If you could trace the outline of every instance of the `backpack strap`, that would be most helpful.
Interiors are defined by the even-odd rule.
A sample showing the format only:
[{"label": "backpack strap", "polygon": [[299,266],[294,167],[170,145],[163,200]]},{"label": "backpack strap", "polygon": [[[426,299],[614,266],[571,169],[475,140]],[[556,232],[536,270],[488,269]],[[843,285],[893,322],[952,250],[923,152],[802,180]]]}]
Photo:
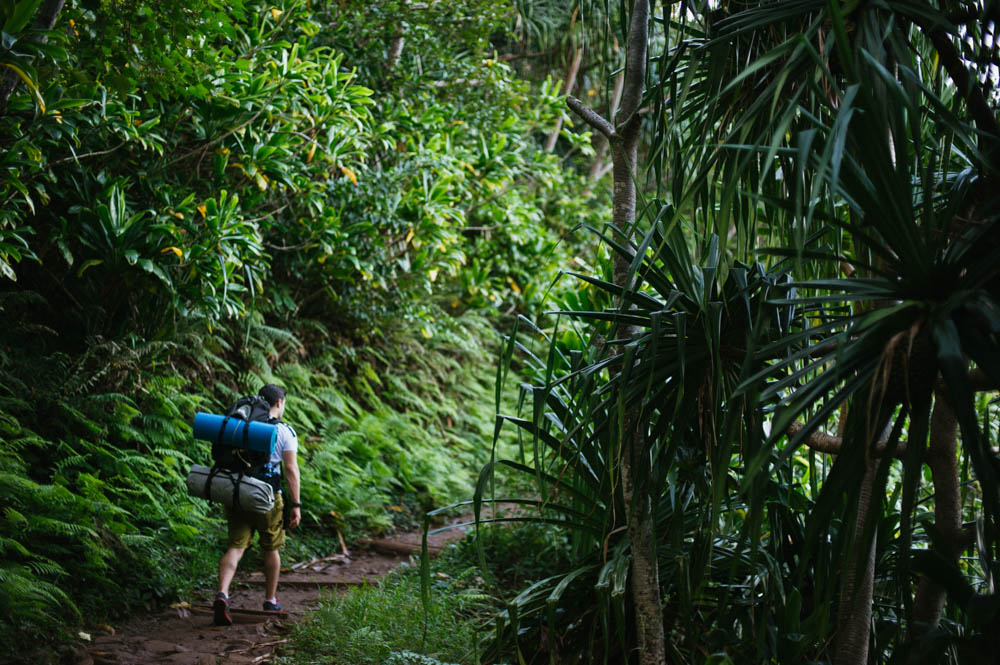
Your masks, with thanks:
[{"label": "backpack strap", "polygon": [[213,464],[206,478],[203,495],[206,500],[211,500],[211,484],[213,480],[219,472],[219,468],[217,464]]},{"label": "backpack strap", "polygon": [[250,420],[245,420],[243,428],[243,445],[242,447],[244,451],[249,451],[249,438]]},{"label": "backpack strap", "polygon": [[240,472],[233,487],[233,510],[240,510],[240,496],[239,491],[240,485],[244,476],[244,472]]},{"label": "backpack strap", "polygon": [[221,446],[223,441],[223,438],[226,426],[228,422],[231,418],[231,416],[227,414],[223,419],[219,431],[217,438],[217,444]]},{"label": "backpack strap", "polygon": [[[213,465],[207,476],[204,491],[204,498],[211,501],[211,485],[212,481],[218,474],[220,470],[218,465]],[[244,472],[239,472],[233,487],[233,503],[232,507],[237,510],[240,509],[240,498],[239,489],[244,476]]]}]

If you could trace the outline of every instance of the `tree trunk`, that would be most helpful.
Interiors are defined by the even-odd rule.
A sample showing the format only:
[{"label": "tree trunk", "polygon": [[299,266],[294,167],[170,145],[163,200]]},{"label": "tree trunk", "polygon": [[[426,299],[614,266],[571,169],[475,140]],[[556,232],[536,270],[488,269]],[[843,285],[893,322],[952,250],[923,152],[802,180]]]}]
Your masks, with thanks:
[{"label": "tree trunk", "polygon": [[[939,392],[936,397],[931,417],[929,444],[926,460],[931,470],[935,497],[935,525],[950,548],[942,554],[955,563],[964,548],[965,537],[963,532],[957,451],[958,422],[953,409],[947,398]],[[946,600],[946,589],[931,579],[921,576],[914,598],[911,639],[918,638],[937,626],[940,620]]]},{"label": "tree trunk", "polygon": [[[858,516],[854,537],[854,555],[848,563],[839,601],[834,665],[865,665],[867,661],[872,617],[872,603],[876,548],[876,539],[872,541],[865,560],[863,569],[859,570],[860,556],[859,544],[863,544],[864,532],[868,523],[874,516],[874,510],[872,505],[874,484],[879,461],[871,457],[867,462],[858,501]],[[877,506],[880,497],[873,497]]]},{"label": "tree trunk", "polygon": [[665,643],[658,568],[655,544],[652,504],[647,487],[643,484],[637,485],[636,467],[640,465],[641,460],[633,455],[648,455],[644,433],[638,426],[632,413],[625,417],[626,428],[622,434],[629,439],[621,460],[623,494],[627,512],[628,526],[627,530],[632,554],[632,566],[630,583],[635,611],[635,627],[639,642],[639,661],[641,665],[665,665]]},{"label": "tree trunk", "polygon": [[[637,471],[643,455],[649,455],[644,431],[633,410],[625,415],[622,433],[624,442],[621,463],[622,485],[632,557],[632,567],[630,583],[636,614],[636,630],[639,640],[639,661],[641,665],[660,665],[665,663],[665,646],[658,566],[656,558],[652,504],[648,488]],[[636,209],[635,166],[637,157],[638,131],[633,139],[624,145],[615,146],[613,152],[614,174],[614,225],[624,232],[634,223]],[[616,254],[613,267],[615,283],[628,287],[630,262],[627,257]],[[630,338],[635,333],[630,329],[618,331],[619,338]]]},{"label": "tree trunk", "polygon": [[387,58],[387,66],[389,70],[393,70],[398,66],[405,43],[405,29],[401,27],[391,41],[388,49]]},{"label": "tree trunk", "polygon": [[[622,436],[626,437],[623,448],[622,481],[632,558],[632,573],[630,583],[635,607],[640,665],[663,665],[666,661],[663,621],[650,489],[635,471],[640,460],[649,454],[645,439],[646,432],[641,423],[635,421],[637,413],[629,411]],[[649,10],[649,0],[636,0],[633,5],[627,52],[621,111],[624,119],[617,129],[618,140],[606,136],[612,143],[614,183],[613,188],[613,223],[622,233],[630,235],[636,214],[636,181],[640,120],[638,112],[641,103],[646,69]],[[613,269],[615,282],[628,290],[630,259],[617,254]]]},{"label": "tree trunk", "polygon": [[[65,0],[45,0],[37,19],[33,26],[34,30],[51,30],[54,26],[63,7]],[[20,79],[11,69],[6,68],[3,77],[0,81],[0,113],[6,112],[8,102]],[[48,40],[44,35],[31,38],[36,42],[43,43]]]},{"label": "tree trunk", "polygon": [[[575,86],[578,73],[581,64],[583,52],[583,48],[581,47],[576,49],[574,56],[568,69],[562,91],[563,95],[571,95]],[[545,150],[549,152],[553,151],[557,142],[563,123],[563,119],[561,115],[557,120],[555,127],[548,136],[545,146]]]},{"label": "tree trunk", "polygon": [[[666,661],[666,654],[651,498],[645,479],[636,468],[649,452],[646,443],[646,432],[635,410],[628,410],[622,430],[622,451],[620,464],[628,533],[632,554],[630,584],[634,606],[640,665],[663,665]],[[645,77],[650,0],[635,0],[631,15],[621,109],[622,122],[614,125],[575,98],[569,97],[569,106],[609,141],[612,151],[614,180],[613,191],[613,224],[623,234],[630,236],[636,213],[636,168],[640,130],[639,106],[641,102]],[[616,254],[613,269],[615,283],[629,290],[629,257]],[[618,331],[618,338],[629,338],[633,333],[627,325]]]}]

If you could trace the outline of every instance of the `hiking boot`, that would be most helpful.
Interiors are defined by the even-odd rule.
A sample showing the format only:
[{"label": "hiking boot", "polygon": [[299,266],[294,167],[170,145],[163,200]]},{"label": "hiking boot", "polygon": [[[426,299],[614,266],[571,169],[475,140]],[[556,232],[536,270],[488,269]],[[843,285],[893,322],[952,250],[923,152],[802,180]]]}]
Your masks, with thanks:
[{"label": "hiking boot", "polygon": [[265,601],[263,604],[263,610],[266,612],[282,612],[282,606],[280,602],[274,601],[276,602]]},{"label": "hiking boot", "polygon": [[229,611],[229,599],[226,594],[219,592],[216,596],[213,604],[214,618],[214,624],[217,626],[228,626],[234,624]]}]

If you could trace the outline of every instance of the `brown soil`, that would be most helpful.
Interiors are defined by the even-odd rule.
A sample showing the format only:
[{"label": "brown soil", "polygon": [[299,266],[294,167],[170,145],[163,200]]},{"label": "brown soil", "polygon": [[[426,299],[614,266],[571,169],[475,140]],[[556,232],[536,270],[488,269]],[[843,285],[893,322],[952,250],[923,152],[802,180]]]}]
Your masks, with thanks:
[{"label": "brown soil", "polygon": [[[78,661],[78,665],[247,665],[268,661],[278,646],[286,642],[292,625],[329,595],[350,587],[379,579],[402,562],[420,557],[421,532],[409,532],[378,540],[368,540],[345,556],[341,553],[309,562],[283,563],[278,595],[284,609],[280,614],[264,613],[261,609],[263,598],[263,577],[261,572],[240,571],[231,589],[232,626],[218,627],[214,625],[211,606],[215,590],[204,589],[190,601],[131,621],[98,635],[91,635],[92,640]],[[429,536],[429,548],[432,553],[465,536],[465,529],[458,528]]]}]

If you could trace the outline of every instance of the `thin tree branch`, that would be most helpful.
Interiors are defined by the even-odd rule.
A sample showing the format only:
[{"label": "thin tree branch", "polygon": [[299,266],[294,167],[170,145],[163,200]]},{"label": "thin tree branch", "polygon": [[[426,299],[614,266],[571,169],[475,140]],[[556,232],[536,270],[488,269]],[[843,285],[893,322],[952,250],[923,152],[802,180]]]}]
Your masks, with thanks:
[{"label": "thin tree branch", "polygon": [[[803,441],[808,447],[818,452],[837,455],[841,452],[843,441],[841,437],[828,434],[820,430],[815,430],[806,436]],[[788,428],[786,433],[790,437],[797,435],[805,426],[799,422],[793,422]]]},{"label": "thin tree branch", "polygon": [[[49,167],[55,166],[70,162],[77,162],[81,159],[105,155],[109,154],[118,150],[127,144],[127,141],[123,141],[116,146],[107,150],[98,151],[77,155],[76,154],[47,163]],[[9,196],[0,203],[0,206],[6,205],[18,193],[14,189]],[[30,174],[21,179],[26,182],[32,181],[34,175]]]},{"label": "thin tree branch", "polygon": [[115,152],[126,145],[127,141],[123,141],[112,148],[105,150],[92,152],[79,155],[72,155],[69,157],[62,158],[49,163],[49,166],[53,166],[69,162],[76,162],[81,159],[105,155]]},{"label": "thin tree branch", "polygon": [[255,223],[276,215],[289,207],[292,203],[287,203],[283,205],[260,216],[245,220],[244,219],[245,223]]},{"label": "thin tree branch", "polygon": [[572,96],[567,96],[567,105],[590,126],[601,133],[611,142],[618,138],[614,128],[611,123],[585,104],[579,99]]},{"label": "thin tree branch", "polygon": [[233,128],[216,138],[201,146],[183,154],[160,167],[164,169],[178,162],[188,158],[199,152],[200,152],[202,157],[210,148],[254,122],[269,106],[276,95],[276,90],[264,105],[252,116],[247,120],[238,126]]},{"label": "thin tree branch", "polygon": [[294,130],[282,130],[275,133],[278,134],[288,134],[300,137],[309,142],[313,144],[318,148],[324,147],[313,137],[303,132],[298,131]]},{"label": "thin tree branch", "polygon": [[[814,430],[803,439],[803,443],[811,449],[822,453],[836,455],[841,453],[843,448],[843,437],[835,436],[820,430]],[[872,453],[872,457],[882,457],[887,454],[888,440],[884,439],[877,442]],[[796,436],[805,426],[799,422],[793,422],[787,429],[786,434],[790,437]],[[893,452],[893,458],[902,459],[906,453],[906,446],[905,442],[899,442]]]},{"label": "thin tree branch", "polygon": [[287,246],[283,245],[277,245],[265,242],[261,243],[266,247],[278,251],[297,251],[309,247],[312,243],[310,240],[296,245]]}]

